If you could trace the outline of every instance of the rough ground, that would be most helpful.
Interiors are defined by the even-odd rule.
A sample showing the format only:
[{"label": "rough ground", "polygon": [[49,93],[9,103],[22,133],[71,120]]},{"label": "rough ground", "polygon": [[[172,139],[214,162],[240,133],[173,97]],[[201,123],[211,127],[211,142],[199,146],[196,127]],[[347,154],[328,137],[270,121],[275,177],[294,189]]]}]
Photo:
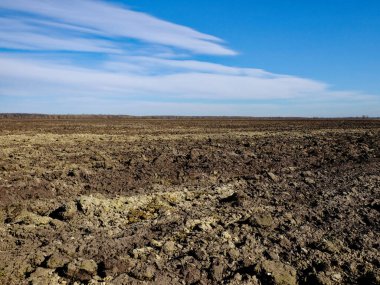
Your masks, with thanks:
[{"label": "rough ground", "polygon": [[0,119],[0,284],[326,284],[380,284],[380,235],[380,120],[265,120],[204,118],[200,119],[162,119],[103,117],[10,117]]}]

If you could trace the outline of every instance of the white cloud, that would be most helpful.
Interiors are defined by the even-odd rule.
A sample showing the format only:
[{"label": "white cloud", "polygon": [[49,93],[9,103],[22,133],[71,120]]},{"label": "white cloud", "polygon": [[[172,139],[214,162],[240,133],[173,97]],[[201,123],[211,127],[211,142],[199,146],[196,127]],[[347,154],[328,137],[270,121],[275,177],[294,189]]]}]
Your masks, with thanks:
[{"label": "white cloud", "polygon": [[209,62],[194,60],[189,60],[181,59],[183,60],[168,59],[149,56],[120,56],[118,57],[113,57],[110,61],[105,63],[105,67],[113,71],[117,71],[122,72],[130,70],[131,63],[138,66],[141,72],[150,73],[157,71],[157,73],[163,73],[168,72],[173,73],[173,71],[180,72],[190,72],[188,71],[234,75],[250,75],[260,77],[271,77],[272,74],[261,69],[245,68],[233,67]]},{"label": "white cloud", "polygon": [[[133,11],[125,7],[118,6],[106,2],[85,0],[67,0],[63,1],[57,0],[42,1],[34,0],[2,0],[0,3],[0,8],[21,12],[31,13],[40,17],[46,18],[45,21],[35,22],[33,18],[23,22],[27,26],[29,30],[34,30],[35,34],[53,27],[48,22],[54,22],[54,25],[69,31],[78,31],[84,29],[87,34],[101,35],[112,38],[131,38],[151,43],[169,46],[182,49],[201,54],[220,55],[234,55],[237,53],[223,46],[221,39],[207,34],[202,33],[187,27],[171,23],[140,12]],[[0,42],[5,41],[0,35]],[[24,37],[25,42],[29,37]],[[33,38],[30,40],[35,43]]]},{"label": "white cloud", "polygon": [[[130,61],[126,63],[128,71],[124,68],[110,71],[109,65],[105,64],[105,69],[93,69],[39,60],[27,60],[23,58],[6,56],[0,58],[0,82],[3,88],[7,88],[7,94],[0,86],[0,93],[11,95],[11,82],[17,83],[12,87],[18,95],[27,83],[33,87],[33,93],[48,96],[69,96],[79,97],[83,94],[90,94],[94,97],[115,96],[127,97],[131,96],[154,97],[158,101],[162,99],[183,100],[263,100],[286,99],[311,99],[315,96],[319,98],[346,98],[358,96],[365,96],[354,92],[332,92],[326,84],[313,80],[296,77],[275,74],[253,69],[233,68],[221,65],[214,65],[192,60],[189,67],[184,61],[185,69],[190,68],[189,72],[179,72],[175,70],[166,74],[149,74],[150,69],[141,66],[141,58],[137,57],[136,62]],[[154,69],[162,69],[171,64],[170,60],[160,60],[143,58],[143,62],[154,62]],[[71,89],[73,93],[62,92],[63,89]],[[24,92],[26,96],[32,90],[29,88]],[[173,61],[174,66],[178,65],[178,61]],[[19,81],[25,84],[19,85]]]},{"label": "white cloud", "polygon": [[107,41],[97,40],[94,39],[90,40],[68,37],[56,37],[43,34],[23,32],[13,33],[0,31],[0,47],[12,49],[40,50],[65,51],[95,52],[108,53],[113,53],[117,54],[122,52],[120,50]]}]

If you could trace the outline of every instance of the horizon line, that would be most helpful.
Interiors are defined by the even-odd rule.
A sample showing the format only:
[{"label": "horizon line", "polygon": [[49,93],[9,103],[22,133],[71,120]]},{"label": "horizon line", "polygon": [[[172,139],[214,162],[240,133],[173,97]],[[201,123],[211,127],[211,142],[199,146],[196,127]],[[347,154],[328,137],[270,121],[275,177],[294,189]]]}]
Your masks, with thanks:
[{"label": "horizon line", "polygon": [[168,119],[183,118],[218,118],[222,119],[224,118],[229,119],[233,118],[240,119],[285,119],[283,120],[292,119],[301,119],[315,120],[322,119],[326,120],[341,119],[368,120],[375,120],[380,119],[380,117],[376,116],[374,117],[365,115],[359,116],[340,116],[335,117],[333,116],[329,117],[325,116],[313,116],[309,117],[305,116],[250,116],[228,115],[139,115],[117,114],[104,114],[100,113],[96,114],[92,113],[74,113],[70,114],[56,113],[22,113],[13,112],[9,113],[0,113],[0,118],[29,117],[48,117],[52,116],[61,117],[113,117],[136,118],[158,118],[156,119],[164,118]]}]

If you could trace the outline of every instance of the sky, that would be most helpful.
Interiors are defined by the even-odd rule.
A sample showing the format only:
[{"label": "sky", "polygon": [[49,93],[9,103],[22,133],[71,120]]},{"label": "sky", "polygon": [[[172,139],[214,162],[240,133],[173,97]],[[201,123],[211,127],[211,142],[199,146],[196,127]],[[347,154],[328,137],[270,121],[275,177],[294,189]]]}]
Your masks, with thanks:
[{"label": "sky", "polygon": [[0,113],[98,114],[155,115],[203,115],[252,116],[300,116],[311,117],[380,116],[380,0],[257,0],[243,1],[221,0],[159,0],[101,1],[97,0],[0,0]]}]

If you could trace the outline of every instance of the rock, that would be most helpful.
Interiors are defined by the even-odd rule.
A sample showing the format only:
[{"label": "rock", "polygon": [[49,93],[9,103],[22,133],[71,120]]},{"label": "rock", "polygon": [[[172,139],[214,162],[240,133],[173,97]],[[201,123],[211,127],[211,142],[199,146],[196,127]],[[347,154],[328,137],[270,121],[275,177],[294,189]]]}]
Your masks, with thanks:
[{"label": "rock", "polygon": [[233,280],[239,282],[241,282],[243,278],[241,274],[240,273],[236,273],[234,276]]},{"label": "rock", "polygon": [[216,264],[218,265],[213,265],[211,271],[212,278],[216,281],[221,281],[223,278],[224,266],[221,264]]},{"label": "rock", "polygon": [[146,257],[153,249],[154,248],[148,247],[143,247],[141,248],[136,248],[132,250],[132,252],[133,258],[138,259],[142,259]]},{"label": "rock", "polygon": [[279,261],[280,259],[280,258],[277,252],[273,250],[267,250],[266,253],[272,260],[276,260]]},{"label": "rock", "polygon": [[32,263],[37,264],[35,265],[40,265],[45,261],[46,257],[46,256],[43,251],[39,250],[34,254],[32,261]]},{"label": "rock", "polygon": [[23,211],[17,216],[13,222],[15,223],[29,225],[33,225],[37,226],[49,224],[49,223],[51,220],[51,218],[49,217],[37,215],[33,213],[27,211]]},{"label": "rock", "polygon": [[252,225],[264,228],[270,227],[272,226],[274,222],[272,216],[268,213],[258,213],[256,214],[250,218],[250,221]]},{"label": "rock", "polygon": [[271,172],[268,172],[267,174],[272,181],[274,182],[278,182],[280,180],[278,176]]},{"label": "rock", "polygon": [[47,261],[46,266],[49,268],[53,269],[63,267],[69,262],[68,258],[67,258],[62,255],[58,253],[56,253],[51,256],[50,257]]},{"label": "rock", "polygon": [[331,277],[333,280],[338,282],[341,281],[342,277],[340,273],[335,273],[331,275]]},{"label": "rock", "polygon": [[306,179],[305,177],[305,181],[304,179],[305,183],[306,183],[310,185],[311,185],[315,184],[315,180],[311,178],[307,177]]},{"label": "rock", "polygon": [[151,242],[150,242],[153,247],[160,248],[163,246],[163,242],[153,239],[152,238]]},{"label": "rock", "polygon": [[228,253],[231,258],[231,259],[235,260],[238,259],[238,258],[240,255],[239,249],[238,251],[236,248],[233,248],[229,250]]},{"label": "rock", "polygon": [[227,231],[224,231],[221,236],[223,236],[221,237],[225,240],[231,240],[232,238],[231,234]]},{"label": "rock", "polygon": [[81,261],[75,261],[71,262],[67,265],[66,274],[69,278],[77,279],[84,282],[91,280],[94,275],[96,275],[97,271],[97,265],[95,261],[93,260],[83,260]]},{"label": "rock", "polygon": [[256,273],[261,277],[262,283],[266,284],[285,285],[297,285],[296,274],[296,270],[292,267],[288,265],[282,263],[278,261],[273,261],[265,260],[257,265],[255,268]]},{"label": "rock", "polygon": [[145,268],[144,277],[150,280],[151,279],[153,279],[154,275],[155,277],[156,270],[154,266],[150,265]]},{"label": "rock", "polygon": [[303,171],[301,175],[304,177],[312,177],[313,175],[314,174],[310,171],[304,171],[304,173]]},{"label": "rock", "polygon": [[76,273],[77,273],[78,269],[77,270],[77,265],[74,260],[73,262],[70,262],[67,266],[66,271],[66,275],[71,278],[74,278]]},{"label": "rock", "polygon": [[175,242],[171,241],[167,241],[163,246],[163,250],[166,254],[171,255],[175,252],[176,248],[176,246]]},{"label": "rock", "polygon": [[29,283],[27,284],[37,285],[56,284],[60,284],[59,279],[60,279],[58,275],[54,274],[54,270],[52,269],[48,269],[40,267],[39,267],[32,273],[31,273],[29,278],[28,279]]},{"label": "rock", "polygon": [[324,239],[315,246],[320,250],[324,252],[331,253],[335,253],[339,252],[339,248],[331,241],[329,241]]},{"label": "rock", "polygon": [[208,223],[204,222],[199,222],[201,223],[196,224],[194,228],[196,230],[202,231],[205,232],[210,231],[212,230],[212,226]]},{"label": "rock", "polygon": [[91,274],[95,274],[97,270],[97,265],[95,261],[93,260],[84,260],[79,267],[80,270],[83,270]]}]

